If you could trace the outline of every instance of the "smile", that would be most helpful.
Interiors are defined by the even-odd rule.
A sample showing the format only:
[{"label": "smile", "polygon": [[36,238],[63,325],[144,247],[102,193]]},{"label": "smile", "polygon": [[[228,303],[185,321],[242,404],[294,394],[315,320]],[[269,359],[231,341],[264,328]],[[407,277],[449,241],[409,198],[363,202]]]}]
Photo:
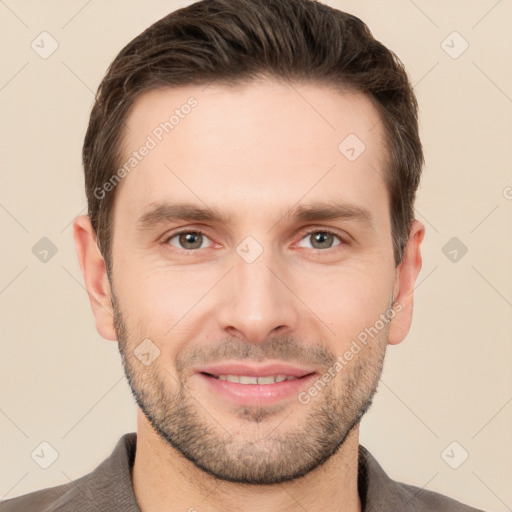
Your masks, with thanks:
[{"label": "smile", "polygon": [[212,377],[222,380],[234,383],[246,384],[251,385],[257,385],[255,384],[264,385],[273,384],[286,381],[287,380],[294,380],[298,378],[290,375],[282,375],[260,376],[236,375],[209,375]]}]

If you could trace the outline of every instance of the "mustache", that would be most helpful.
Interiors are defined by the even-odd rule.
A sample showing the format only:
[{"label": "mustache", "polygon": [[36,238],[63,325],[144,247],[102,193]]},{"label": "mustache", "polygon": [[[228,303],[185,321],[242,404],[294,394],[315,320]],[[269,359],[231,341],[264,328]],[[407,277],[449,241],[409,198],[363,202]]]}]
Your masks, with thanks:
[{"label": "mustache", "polygon": [[194,365],[215,363],[224,360],[250,360],[256,362],[261,362],[268,359],[273,359],[307,365],[312,365],[329,368],[338,360],[335,354],[320,345],[308,345],[298,342],[295,338],[287,337],[271,338],[260,344],[253,343],[234,338],[228,338],[214,345],[208,346],[203,345],[183,350],[177,357],[176,364],[178,371]]}]

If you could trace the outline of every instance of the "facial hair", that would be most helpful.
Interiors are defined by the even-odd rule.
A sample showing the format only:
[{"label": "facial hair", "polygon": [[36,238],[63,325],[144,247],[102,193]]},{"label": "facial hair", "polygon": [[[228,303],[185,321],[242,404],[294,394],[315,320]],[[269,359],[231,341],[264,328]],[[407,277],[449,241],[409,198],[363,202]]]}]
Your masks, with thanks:
[{"label": "facial hair", "polygon": [[[262,361],[268,359],[275,359],[298,364],[314,365],[327,370],[334,367],[337,360],[336,354],[321,346],[304,345],[291,337],[273,337],[260,344],[255,344],[231,337],[211,346],[196,346],[182,351],[176,356],[174,375],[161,365],[158,357],[150,366],[145,366],[134,356],[134,350],[142,339],[131,334],[112,290],[112,302],[119,349],[125,373],[136,403],[159,436],[197,467],[218,479],[232,482],[260,485],[276,484],[300,478],[320,466],[337,452],[351,431],[360,421],[371,405],[382,371],[389,329],[388,324],[322,389],[306,405],[299,402],[289,405],[240,407],[235,414],[245,426],[231,433],[215,419],[215,412],[199,401],[188,388],[188,381],[193,365],[227,360]],[[248,428],[265,425],[265,421],[287,408],[291,410],[278,427],[271,430]]]}]

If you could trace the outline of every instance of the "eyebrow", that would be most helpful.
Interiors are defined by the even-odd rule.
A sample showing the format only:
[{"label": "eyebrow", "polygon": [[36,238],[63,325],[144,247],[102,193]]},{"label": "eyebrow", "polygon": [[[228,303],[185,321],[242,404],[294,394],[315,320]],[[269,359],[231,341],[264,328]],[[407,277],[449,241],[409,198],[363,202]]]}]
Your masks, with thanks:
[{"label": "eyebrow", "polygon": [[[139,217],[136,228],[141,231],[149,230],[165,223],[180,221],[195,222],[207,222],[219,224],[228,224],[232,215],[227,216],[208,208],[189,203],[153,203],[152,208]],[[373,229],[373,214],[367,209],[357,205],[346,203],[342,204],[334,202],[322,202],[309,205],[299,205],[289,209],[276,224],[285,218],[289,221],[294,219],[298,221],[342,220],[342,219],[358,221]]]}]

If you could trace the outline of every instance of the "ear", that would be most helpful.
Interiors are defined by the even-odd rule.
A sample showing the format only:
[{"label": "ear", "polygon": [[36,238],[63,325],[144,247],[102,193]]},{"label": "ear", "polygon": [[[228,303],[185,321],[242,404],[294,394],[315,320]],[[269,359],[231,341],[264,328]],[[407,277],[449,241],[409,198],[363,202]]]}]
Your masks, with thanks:
[{"label": "ear", "polygon": [[396,271],[394,290],[393,294],[396,314],[390,322],[389,338],[388,343],[392,345],[398,344],[405,338],[409,331],[412,323],[413,310],[414,288],[416,280],[422,266],[422,260],[420,250],[420,245],[424,237],[425,227],[421,222],[414,220],[410,229],[408,241],[404,249],[403,258]]},{"label": "ear", "polygon": [[103,338],[114,341],[118,339],[114,324],[114,316],[111,301],[111,290],[105,262],[98,247],[95,232],[88,215],[80,215],[75,220],[73,224],[76,249],[80,267],[83,275],[86,288],[95,318],[97,331]]}]

